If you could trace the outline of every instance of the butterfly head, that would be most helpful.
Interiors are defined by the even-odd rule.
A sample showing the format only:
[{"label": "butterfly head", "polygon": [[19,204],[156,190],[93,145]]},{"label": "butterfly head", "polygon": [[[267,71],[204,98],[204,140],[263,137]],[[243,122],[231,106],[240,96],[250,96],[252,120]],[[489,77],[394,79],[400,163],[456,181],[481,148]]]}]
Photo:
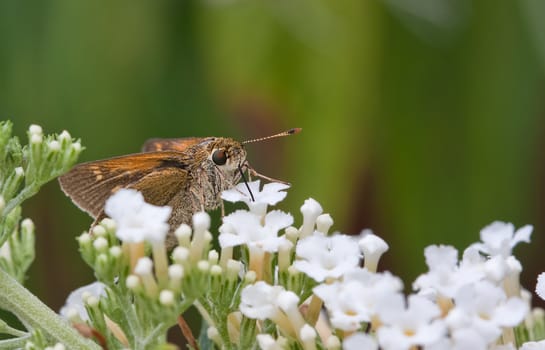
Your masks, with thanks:
[{"label": "butterfly head", "polygon": [[241,143],[235,140],[228,138],[213,138],[207,146],[208,160],[208,164],[218,170],[229,173],[236,172],[246,161],[247,152],[246,151]]}]

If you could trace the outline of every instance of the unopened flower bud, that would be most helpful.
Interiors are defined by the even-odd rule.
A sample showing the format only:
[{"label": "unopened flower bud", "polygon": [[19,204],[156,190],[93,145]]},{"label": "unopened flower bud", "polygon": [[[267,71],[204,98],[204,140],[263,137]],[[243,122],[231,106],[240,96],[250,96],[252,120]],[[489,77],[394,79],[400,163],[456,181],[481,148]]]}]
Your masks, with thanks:
[{"label": "unopened flower bud", "polygon": [[81,150],[82,149],[81,144],[78,140],[77,142],[73,143],[72,146],[73,150],[79,153]]},{"label": "unopened flower bud", "polygon": [[316,220],[323,210],[320,204],[315,200],[309,197],[304,203],[300,210],[303,215],[303,224],[300,230],[300,237],[304,238],[312,234],[316,221]]},{"label": "unopened flower bud", "polygon": [[184,247],[178,246],[173,250],[172,255],[173,260],[177,263],[182,264],[188,260],[189,256],[189,251],[188,249]]},{"label": "unopened flower bud", "polygon": [[98,237],[100,237],[105,236],[106,232],[106,230],[103,226],[99,225],[97,225],[92,228],[92,234]]},{"label": "unopened flower bud", "polygon": [[98,237],[93,243],[93,247],[98,251],[103,252],[108,248],[108,241],[103,237]]},{"label": "unopened flower bud", "polygon": [[192,230],[190,226],[186,224],[181,224],[174,232],[180,246],[185,247],[189,247],[192,233]]},{"label": "unopened flower bud", "polygon": [[162,290],[159,295],[159,300],[161,304],[166,306],[170,306],[174,304],[174,294],[172,291],[168,290]]},{"label": "unopened flower bud", "polygon": [[212,276],[221,276],[223,272],[223,269],[218,265],[214,265],[210,268],[210,272]]},{"label": "unopened flower bud", "polygon": [[67,140],[71,140],[71,136],[68,131],[64,130],[59,134],[58,138],[61,142]]},{"label": "unopened flower bud", "polygon": [[196,232],[197,231],[204,231],[209,229],[210,225],[210,216],[205,212],[198,212],[193,215],[193,226]]},{"label": "unopened flower bud", "polygon": [[21,177],[24,176],[24,169],[21,167],[16,167],[14,170],[17,177]]},{"label": "unopened flower bud", "polygon": [[30,143],[33,144],[38,144],[42,143],[43,139],[43,136],[40,134],[31,134],[30,139]]},{"label": "unopened flower bud", "polygon": [[202,272],[208,272],[210,270],[210,266],[209,262],[205,260],[202,260],[197,263],[197,268]]},{"label": "unopened flower bud", "polygon": [[113,231],[116,229],[116,225],[114,220],[110,218],[106,218],[102,220],[101,223],[102,226],[109,231]]},{"label": "unopened flower bud", "polygon": [[332,218],[329,214],[325,213],[327,214],[322,214],[317,217],[316,222],[316,227],[317,231],[321,232],[326,235],[333,224],[334,223]]},{"label": "unopened flower bud", "polygon": [[29,126],[29,133],[32,134],[42,134],[43,132],[43,131],[42,127],[36,124],[33,124]]},{"label": "unopened flower bud", "polygon": [[111,256],[115,258],[118,258],[122,256],[123,252],[120,246],[114,246],[109,249],[109,251]]},{"label": "unopened flower bud", "polygon": [[219,254],[217,251],[213,250],[211,250],[208,255],[208,259],[209,263],[213,265],[218,263],[219,259]]},{"label": "unopened flower bud", "polygon": [[140,280],[138,276],[134,275],[129,275],[126,280],[126,286],[131,290],[135,290],[140,287]]},{"label": "unopened flower bud", "polygon": [[171,265],[170,265],[168,269],[168,274],[169,278],[173,280],[178,281],[182,279],[184,275],[184,269],[181,265],[175,264]]},{"label": "unopened flower bud", "polygon": [[53,140],[49,142],[48,145],[49,150],[53,152],[56,152],[60,151],[61,147],[60,143],[58,142],[59,141]]}]

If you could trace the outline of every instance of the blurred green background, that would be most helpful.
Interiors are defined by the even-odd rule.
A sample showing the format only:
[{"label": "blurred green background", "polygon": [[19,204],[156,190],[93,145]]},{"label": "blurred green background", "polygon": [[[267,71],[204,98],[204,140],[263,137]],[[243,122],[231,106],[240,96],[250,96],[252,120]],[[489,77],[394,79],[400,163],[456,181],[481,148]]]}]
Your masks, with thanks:
[{"label": "blurred green background", "polygon": [[[229,136],[242,140],[271,134],[292,127],[303,127],[301,135],[248,146],[249,160],[259,172],[294,184],[281,208],[293,212],[300,224],[299,207],[307,197],[314,197],[335,220],[335,230],[356,235],[364,228],[371,228],[392,246],[381,267],[402,276],[408,288],[417,274],[425,270],[423,247],[435,243],[452,244],[461,250],[478,239],[479,230],[494,220],[536,225],[532,244],[518,247],[516,253],[524,265],[523,280],[533,290],[537,273],[544,270],[545,157],[543,153],[545,128],[545,2],[538,0],[488,1],[438,0],[331,1],[317,0],[87,1],[56,0],[46,1],[0,1],[0,119],[14,120],[16,133],[23,138],[30,122],[42,125],[46,133],[68,130],[88,147],[80,160],[94,160],[138,151],[145,140],[152,137]],[[69,291],[93,280],[91,272],[79,257],[75,236],[87,229],[92,219],[80,211],[62,194],[56,182],[49,184],[24,207],[24,214],[36,221],[38,238],[37,257],[29,281],[30,288],[55,309],[61,306]]]}]

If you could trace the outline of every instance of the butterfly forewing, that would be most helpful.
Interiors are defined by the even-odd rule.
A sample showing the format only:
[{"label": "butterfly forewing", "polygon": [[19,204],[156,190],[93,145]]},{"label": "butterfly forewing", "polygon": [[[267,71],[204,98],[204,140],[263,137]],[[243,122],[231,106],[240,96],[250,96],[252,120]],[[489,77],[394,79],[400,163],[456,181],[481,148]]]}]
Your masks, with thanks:
[{"label": "butterfly forewing", "polygon": [[186,165],[180,154],[176,152],[152,152],[123,156],[104,160],[85,163],[78,165],[59,179],[63,191],[81,208],[95,218],[101,216],[105,201],[120,188],[133,188],[142,192],[147,202],[157,205],[165,205],[175,193],[181,190],[187,179]]},{"label": "butterfly forewing", "polygon": [[156,138],[147,140],[144,144],[142,148],[142,152],[168,151],[174,151],[181,152],[185,151],[189,147],[195,145],[201,142],[205,138],[193,137],[189,137],[187,138],[174,138],[168,139]]}]

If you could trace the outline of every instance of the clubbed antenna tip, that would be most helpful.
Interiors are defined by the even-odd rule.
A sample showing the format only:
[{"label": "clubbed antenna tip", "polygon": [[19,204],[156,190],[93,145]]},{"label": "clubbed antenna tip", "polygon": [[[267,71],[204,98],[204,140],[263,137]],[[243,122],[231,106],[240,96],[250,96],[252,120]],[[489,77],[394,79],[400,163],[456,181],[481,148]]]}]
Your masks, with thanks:
[{"label": "clubbed antenna tip", "polygon": [[291,135],[296,134],[302,131],[302,128],[293,128],[286,131],[276,134],[273,135],[260,138],[243,141],[242,144],[252,143],[257,142],[259,142],[275,138],[287,136]]}]

